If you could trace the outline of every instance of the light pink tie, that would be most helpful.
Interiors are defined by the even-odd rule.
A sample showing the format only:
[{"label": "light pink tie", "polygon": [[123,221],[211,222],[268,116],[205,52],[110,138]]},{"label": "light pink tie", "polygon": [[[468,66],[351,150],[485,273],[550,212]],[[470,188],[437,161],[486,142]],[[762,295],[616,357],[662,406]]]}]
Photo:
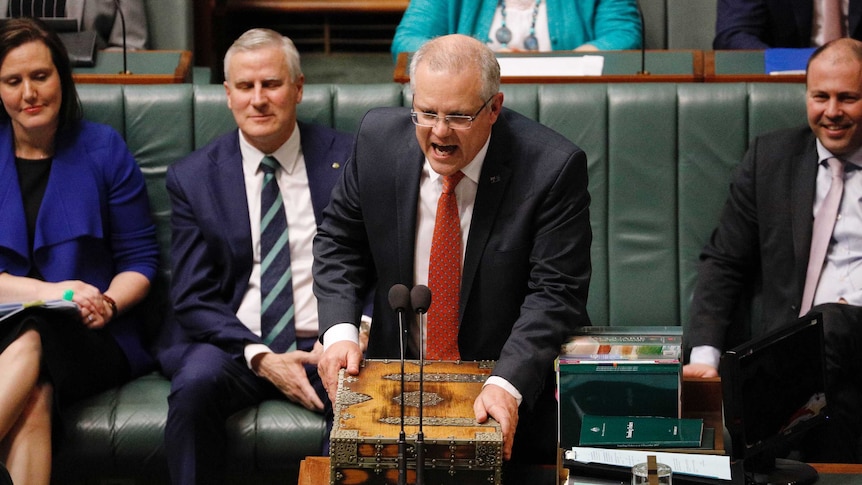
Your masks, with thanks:
[{"label": "light pink tie", "polygon": [[824,44],[830,41],[843,37],[844,24],[842,12],[842,0],[822,0],[823,26],[822,24],[823,36],[823,42]]},{"label": "light pink tie", "polygon": [[460,171],[443,179],[443,191],[438,202],[429,266],[429,285],[434,297],[434,303],[429,307],[427,315],[427,358],[431,360],[456,360],[460,358],[458,345],[459,307],[461,272],[461,240],[460,223],[455,188],[465,174]]},{"label": "light pink tie", "polygon": [[831,173],[832,183],[815,217],[813,226],[811,246],[805,284],[800,312],[800,316],[804,315],[811,309],[836,219],[837,219],[844,186],[844,165],[842,161],[836,158],[829,158],[827,162]]}]

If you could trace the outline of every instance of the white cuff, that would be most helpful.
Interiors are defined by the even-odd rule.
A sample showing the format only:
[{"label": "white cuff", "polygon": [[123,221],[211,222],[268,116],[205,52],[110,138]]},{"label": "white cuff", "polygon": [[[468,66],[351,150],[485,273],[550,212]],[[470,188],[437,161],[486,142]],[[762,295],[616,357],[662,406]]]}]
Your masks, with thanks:
[{"label": "white cuff", "polygon": [[251,365],[253,358],[260,354],[273,351],[269,347],[263,344],[249,344],[244,347],[244,357],[246,361],[248,368],[254,371]]},{"label": "white cuff", "polygon": [[325,352],[334,343],[347,340],[358,344],[359,340],[359,330],[355,325],[348,323],[340,323],[332,326],[323,334],[323,348]]},{"label": "white cuff", "polygon": [[483,387],[489,384],[493,384],[502,388],[512,395],[516,400],[519,407],[522,401],[522,396],[520,392],[507,380],[499,376],[489,376],[485,383],[484,382]]},{"label": "white cuff", "polygon": [[721,353],[720,350],[714,347],[706,345],[702,346],[697,346],[692,348],[689,363],[692,364],[704,364],[709,365],[718,370]]}]

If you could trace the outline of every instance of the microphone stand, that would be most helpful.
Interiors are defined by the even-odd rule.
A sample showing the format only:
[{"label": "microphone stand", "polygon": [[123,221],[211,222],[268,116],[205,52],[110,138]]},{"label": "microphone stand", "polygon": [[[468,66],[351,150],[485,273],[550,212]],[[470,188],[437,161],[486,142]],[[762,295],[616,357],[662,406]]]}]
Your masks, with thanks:
[{"label": "microphone stand", "polygon": [[407,465],[406,461],[407,449],[406,435],[404,426],[405,418],[405,360],[404,331],[403,316],[405,308],[409,306],[409,293],[407,287],[402,284],[396,284],[391,287],[389,294],[389,303],[398,316],[399,329],[400,359],[401,372],[400,377],[400,430],[397,444],[398,448],[398,485],[407,485]]},{"label": "microphone stand", "polygon": [[637,75],[648,75],[651,73],[645,70],[645,53],[646,49],[645,36],[645,22],[643,12],[639,0],[636,4],[641,24],[641,67],[640,71],[638,71]]},{"label": "microphone stand", "polygon": [[122,39],[123,43],[122,47],[123,61],[123,70],[118,74],[125,75],[130,75],[133,73],[127,69],[127,41],[126,26],[123,12],[119,0],[114,0],[121,22],[122,34]]},{"label": "microphone stand", "polygon": [[429,287],[422,285],[417,285],[411,292],[411,303],[420,320],[419,325],[420,329],[419,362],[420,371],[419,376],[419,427],[416,440],[416,485],[424,485],[424,479],[425,457],[423,423],[424,395],[424,373],[426,337],[425,333],[426,319],[426,312],[431,303],[431,293]]}]

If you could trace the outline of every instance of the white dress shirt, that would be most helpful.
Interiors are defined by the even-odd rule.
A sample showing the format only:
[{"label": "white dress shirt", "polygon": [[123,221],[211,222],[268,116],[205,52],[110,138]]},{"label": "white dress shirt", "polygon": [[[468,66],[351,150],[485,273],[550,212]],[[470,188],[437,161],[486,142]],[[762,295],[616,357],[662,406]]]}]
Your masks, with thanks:
[{"label": "white dress shirt", "polygon": [[[862,305],[862,227],[862,176],[859,169],[845,168],[844,189],[838,215],[814,298],[813,305],[839,301],[841,299],[851,304]],[[822,204],[831,185],[831,174],[828,165],[823,162],[834,156],[816,139],[818,171],[817,175],[815,200],[812,209],[812,216],[816,214]],[[696,346],[692,350],[689,362],[710,365],[718,369],[721,351],[713,346]],[[858,167],[862,167],[862,148],[841,159]]]},{"label": "white dress shirt", "polygon": [[[274,173],[284,202],[289,234],[296,334],[298,338],[318,336],[317,303],[312,291],[312,243],[317,230],[311,198],[305,162],[301,147],[299,127],[295,126],[291,137],[273,153],[265,154],[251,145],[240,132],[240,145],[246,194],[248,204],[253,252],[253,265],[246,292],[238,309],[237,316],[241,322],[257,335],[261,335],[261,307],[260,230],[261,192],[264,172],[260,169],[260,161],[267,155],[271,155],[279,161],[280,169]],[[259,353],[272,351],[264,344],[251,344],[245,347],[245,356],[248,363]]]}]

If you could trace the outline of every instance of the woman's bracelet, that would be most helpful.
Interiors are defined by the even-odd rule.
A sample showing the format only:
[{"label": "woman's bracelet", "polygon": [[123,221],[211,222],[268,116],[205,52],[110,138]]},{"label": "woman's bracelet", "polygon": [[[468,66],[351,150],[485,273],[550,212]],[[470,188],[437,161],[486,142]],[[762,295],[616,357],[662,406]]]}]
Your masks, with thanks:
[{"label": "woman's bracelet", "polygon": [[115,318],[118,314],[118,310],[116,302],[112,298],[105,294],[102,294],[102,299],[110,305],[112,312],[111,318]]}]

